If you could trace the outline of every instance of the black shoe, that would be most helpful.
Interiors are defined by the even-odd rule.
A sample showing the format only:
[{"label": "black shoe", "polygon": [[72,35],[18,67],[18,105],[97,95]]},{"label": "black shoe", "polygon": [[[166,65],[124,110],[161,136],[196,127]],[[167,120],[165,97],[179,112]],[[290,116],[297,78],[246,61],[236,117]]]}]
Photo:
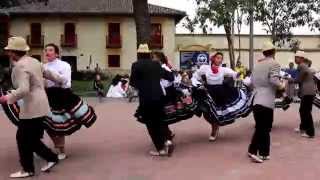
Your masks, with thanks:
[{"label": "black shoe", "polygon": [[282,106],[282,109],[285,111],[289,109],[290,107],[290,105],[288,104],[286,104]]}]

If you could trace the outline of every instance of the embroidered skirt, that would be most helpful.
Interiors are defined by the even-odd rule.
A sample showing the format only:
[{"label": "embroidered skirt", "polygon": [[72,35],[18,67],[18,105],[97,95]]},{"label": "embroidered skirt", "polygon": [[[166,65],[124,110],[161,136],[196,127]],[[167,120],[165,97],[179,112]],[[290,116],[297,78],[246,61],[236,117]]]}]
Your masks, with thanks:
[{"label": "embroidered skirt", "polygon": [[[72,134],[79,130],[83,126],[88,128],[93,125],[97,118],[94,109],[85,102],[78,96],[72,93],[72,91],[68,89],[56,88],[55,90],[51,89],[48,95],[49,102],[50,106],[52,104],[53,107],[51,111],[46,117],[44,123],[45,128],[47,132],[51,135],[58,136],[67,136]],[[8,118],[13,124],[18,125],[19,121],[19,113],[21,104],[24,101],[20,101],[14,104],[2,104],[3,109]],[[50,103],[50,99],[55,99],[59,101],[54,102],[55,104]]]},{"label": "embroidered skirt", "polygon": [[198,103],[199,107],[208,121],[211,123],[216,123],[222,126],[232,124],[235,120],[239,118],[243,118],[248,116],[252,110],[252,106],[253,94],[251,91],[246,88],[238,88],[226,85],[208,85],[205,87],[198,87],[194,92],[194,97]]}]

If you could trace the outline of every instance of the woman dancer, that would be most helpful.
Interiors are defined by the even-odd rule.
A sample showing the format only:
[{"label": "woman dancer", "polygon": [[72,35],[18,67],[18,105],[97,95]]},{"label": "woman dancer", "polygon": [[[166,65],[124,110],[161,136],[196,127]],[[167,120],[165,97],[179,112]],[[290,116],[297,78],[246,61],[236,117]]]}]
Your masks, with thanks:
[{"label": "woman dancer", "polygon": [[[95,114],[92,108],[86,104],[76,95],[72,93],[71,86],[71,66],[67,63],[59,59],[60,51],[57,45],[53,44],[49,44],[45,46],[45,56],[48,62],[45,65],[46,68],[54,72],[67,79],[66,85],[62,86],[49,80],[46,81],[46,90],[48,98],[52,113],[52,116],[56,116],[56,118],[61,118],[62,120],[66,120],[65,114],[71,118],[61,124],[57,124],[57,122],[52,121],[48,121],[48,125],[59,128],[64,126],[64,128],[71,127],[75,127],[80,128],[83,120],[90,116],[95,119]],[[58,154],[58,157],[61,161],[67,157],[65,153],[65,136],[50,130],[46,130],[53,141]]]},{"label": "woman dancer", "polygon": [[215,141],[218,135],[219,127],[233,123],[237,118],[246,116],[250,113],[251,97],[252,99],[251,92],[241,89],[236,88],[229,85],[224,84],[224,77],[230,77],[236,79],[239,74],[229,68],[221,67],[223,60],[223,54],[219,52],[211,57],[211,65],[202,65],[199,70],[194,73],[193,78],[199,81],[204,81],[204,85],[208,92],[208,93],[198,88],[197,92],[195,93],[197,101],[203,104],[200,106],[204,106],[205,110],[203,114],[205,118],[212,126],[212,131],[208,141]]}]

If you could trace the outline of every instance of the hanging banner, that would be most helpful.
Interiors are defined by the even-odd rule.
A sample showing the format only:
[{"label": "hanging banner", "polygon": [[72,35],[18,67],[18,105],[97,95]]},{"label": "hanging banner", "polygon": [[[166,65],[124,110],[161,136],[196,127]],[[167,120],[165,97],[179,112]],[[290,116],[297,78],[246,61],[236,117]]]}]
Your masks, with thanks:
[{"label": "hanging banner", "polygon": [[180,52],[180,68],[183,70],[191,70],[193,66],[200,66],[205,64],[209,64],[209,54],[208,52],[192,51],[182,51],[184,52]]}]

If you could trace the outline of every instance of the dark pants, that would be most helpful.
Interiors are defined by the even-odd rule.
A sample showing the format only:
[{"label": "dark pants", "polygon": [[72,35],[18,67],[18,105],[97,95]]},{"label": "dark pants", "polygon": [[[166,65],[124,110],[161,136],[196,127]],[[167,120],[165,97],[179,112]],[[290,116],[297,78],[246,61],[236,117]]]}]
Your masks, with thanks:
[{"label": "dark pants", "polygon": [[168,140],[169,137],[168,137],[171,133],[169,129],[167,124],[166,124],[161,121],[164,115],[163,108],[164,110],[163,105],[161,101],[154,101],[146,103],[141,103],[140,106],[141,114],[147,127],[149,134],[155,146],[158,151],[164,149],[164,145],[166,140]]},{"label": "dark pants", "polygon": [[312,112],[313,101],[315,96],[311,95],[307,95],[302,97],[299,111],[300,111],[301,124],[300,125],[300,130],[305,131],[307,135],[312,136],[312,137],[315,136],[315,132],[314,125],[313,121]]},{"label": "dark pants", "polygon": [[257,155],[258,153],[262,156],[269,156],[270,154],[270,133],[272,128],[273,120],[273,109],[268,108],[260,105],[254,105],[253,110],[254,117],[256,124],[255,131],[253,135],[251,143],[249,147],[249,153]]},{"label": "dark pants", "polygon": [[49,162],[57,162],[58,160],[57,155],[52,152],[41,140],[43,136],[44,132],[43,123],[43,118],[36,118],[34,119],[25,119],[21,120],[18,126],[17,134],[16,136],[18,147],[19,154],[20,158],[20,162],[25,172],[34,172],[33,153],[37,154],[44,159]]}]

